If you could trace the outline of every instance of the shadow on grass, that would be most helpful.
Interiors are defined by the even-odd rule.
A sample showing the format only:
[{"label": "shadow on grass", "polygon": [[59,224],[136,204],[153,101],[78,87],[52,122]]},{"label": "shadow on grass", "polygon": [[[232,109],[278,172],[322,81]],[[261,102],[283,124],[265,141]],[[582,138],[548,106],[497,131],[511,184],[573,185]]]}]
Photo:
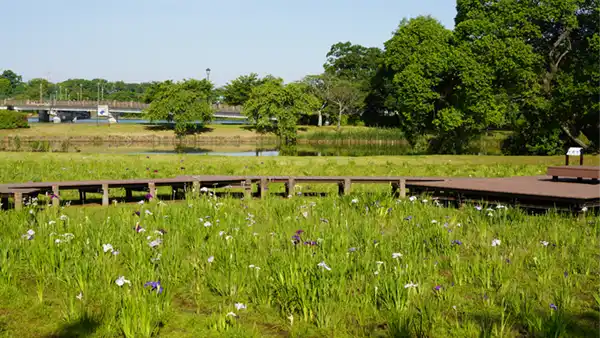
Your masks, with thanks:
[{"label": "shadow on grass", "polygon": [[[542,332],[532,332],[524,318],[509,321],[511,329],[518,330],[520,336],[532,336],[559,337],[563,336],[568,337],[597,337],[600,329],[598,321],[598,312],[590,311],[574,314],[570,313],[554,314],[554,316],[544,317],[542,326]],[[489,337],[494,336],[493,332],[498,328],[502,326],[502,321],[499,315],[495,315],[475,313],[466,315],[472,320],[479,324],[481,330],[480,337]]]},{"label": "shadow on grass", "polygon": [[100,322],[86,315],[72,322],[64,324],[58,331],[58,332],[48,335],[47,338],[56,338],[79,337],[86,337],[94,333],[100,325]]},{"label": "shadow on grass", "polygon": [[[174,131],[175,127],[175,123],[164,123],[156,124],[148,123],[144,125],[146,130],[151,131]],[[206,133],[211,132],[215,129],[204,126],[200,124],[194,124],[196,125],[189,126],[186,130],[186,135],[192,135]]]}]

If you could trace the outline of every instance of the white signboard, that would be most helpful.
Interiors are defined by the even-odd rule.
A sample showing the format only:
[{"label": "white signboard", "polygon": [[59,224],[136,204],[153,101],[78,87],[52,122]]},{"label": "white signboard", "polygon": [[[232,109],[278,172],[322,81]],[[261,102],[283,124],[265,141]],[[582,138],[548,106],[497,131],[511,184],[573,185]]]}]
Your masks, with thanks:
[{"label": "white signboard", "polygon": [[568,150],[566,155],[571,156],[580,156],[582,148],[580,147],[570,147]]},{"label": "white signboard", "polygon": [[98,110],[97,115],[100,116],[109,116],[109,109],[108,105],[98,105]]}]

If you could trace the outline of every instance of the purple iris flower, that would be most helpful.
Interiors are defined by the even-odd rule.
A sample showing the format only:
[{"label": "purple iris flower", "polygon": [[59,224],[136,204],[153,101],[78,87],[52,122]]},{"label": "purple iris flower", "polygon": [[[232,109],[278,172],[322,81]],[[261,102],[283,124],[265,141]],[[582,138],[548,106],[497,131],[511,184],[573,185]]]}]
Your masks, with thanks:
[{"label": "purple iris flower", "polygon": [[568,274],[569,275],[567,271],[565,271],[564,274],[565,279],[567,276],[568,278]]},{"label": "purple iris flower", "polygon": [[55,199],[53,198],[60,199],[59,196],[53,193],[50,195],[50,199]]},{"label": "purple iris flower", "polygon": [[149,193],[148,192],[145,196],[146,199],[149,200],[153,198],[153,195]]},{"label": "purple iris flower", "polygon": [[386,212],[387,214],[391,213],[393,209],[391,208],[392,207],[388,208]]},{"label": "purple iris flower", "polygon": [[136,211],[134,214],[138,216],[140,216],[140,211]]},{"label": "purple iris flower", "polygon": [[303,233],[304,233],[304,230],[298,230],[294,233],[299,236]]},{"label": "purple iris flower", "polygon": [[150,281],[146,283],[145,282],[144,287],[146,287],[150,286],[152,291],[157,291],[157,293],[161,293],[163,292],[163,288],[160,283],[160,281]]},{"label": "purple iris flower", "polygon": [[459,240],[454,240],[453,239],[452,244],[460,245],[464,244]]},{"label": "purple iris flower", "polygon": [[165,233],[166,235],[167,231],[161,228],[162,229],[158,229],[157,231],[164,235]]},{"label": "purple iris flower", "polygon": [[553,303],[551,303],[550,306],[550,308],[554,310],[558,310],[557,306]]},{"label": "purple iris flower", "polygon": [[301,242],[301,240],[300,236],[296,235],[294,235],[293,234],[292,239],[293,244],[297,244]]},{"label": "purple iris flower", "polygon": [[413,220],[412,219],[413,217],[412,216],[408,216],[403,219],[407,221]]},{"label": "purple iris flower", "polygon": [[355,252],[357,249],[355,247],[351,247],[351,249],[350,247],[348,251],[351,252]]},{"label": "purple iris flower", "polygon": [[434,288],[435,291],[440,291],[442,288],[442,286],[440,285],[436,285]]}]

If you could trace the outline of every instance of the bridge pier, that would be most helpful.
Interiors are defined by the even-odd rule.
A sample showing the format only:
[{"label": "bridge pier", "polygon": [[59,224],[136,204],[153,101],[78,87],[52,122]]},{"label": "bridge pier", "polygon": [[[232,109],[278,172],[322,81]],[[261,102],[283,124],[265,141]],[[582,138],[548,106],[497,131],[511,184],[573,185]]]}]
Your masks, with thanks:
[{"label": "bridge pier", "polygon": [[39,122],[44,122],[48,123],[50,122],[50,118],[49,111],[45,110],[38,110],[38,118]]}]

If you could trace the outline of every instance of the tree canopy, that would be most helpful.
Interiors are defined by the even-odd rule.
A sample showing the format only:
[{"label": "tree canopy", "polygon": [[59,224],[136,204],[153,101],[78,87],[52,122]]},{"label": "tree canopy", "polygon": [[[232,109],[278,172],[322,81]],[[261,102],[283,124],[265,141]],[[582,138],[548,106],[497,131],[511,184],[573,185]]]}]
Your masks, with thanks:
[{"label": "tree canopy", "polygon": [[286,144],[292,144],[296,143],[297,125],[299,117],[303,114],[308,114],[314,111],[319,105],[319,101],[315,96],[310,94],[305,84],[299,83],[292,83],[285,85],[282,80],[272,78],[261,85],[254,88],[248,100],[243,108],[243,112],[248,118],[258,132],[264,133],[271,132],[275,134]]},{"label": "tree canopy", "polygon": [[206,80],[192,80],[177,82],[163,82],[153,96],[150,105],[145,114],[150,121],[163,120],[171,121],[175,123],[175,131],[177,135],[184,135],[189,129],[197,123],[205,123],[211,121],[214,113],[212,108],[211,95],[213,88],[213,84]]}]

